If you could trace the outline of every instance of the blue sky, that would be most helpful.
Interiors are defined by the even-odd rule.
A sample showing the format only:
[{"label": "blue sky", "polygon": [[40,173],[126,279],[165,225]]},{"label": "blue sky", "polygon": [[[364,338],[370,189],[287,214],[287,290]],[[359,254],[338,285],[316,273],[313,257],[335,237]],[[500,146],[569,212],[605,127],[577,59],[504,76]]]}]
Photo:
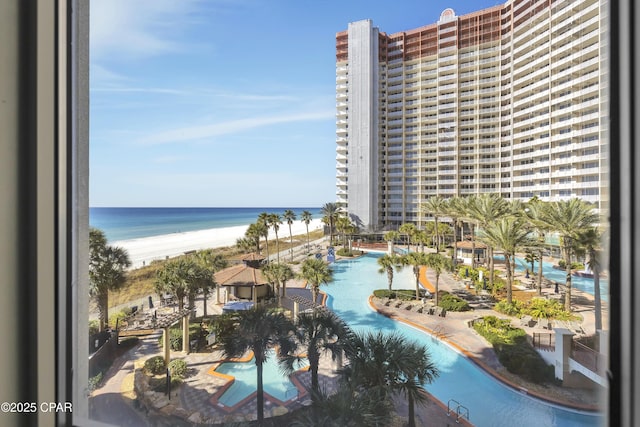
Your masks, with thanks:
[{"label": "blue sky", "polygon": [[346,29],[349,22],[370,18],[383,32],[392,33],[434,23],[445,8],[452,7],[458,16],[505,2],[490,1],[395,0],[387,2],[369,0],[91,0],[90,125],[90,206],[318,206],[335,200],[335,34]]}]

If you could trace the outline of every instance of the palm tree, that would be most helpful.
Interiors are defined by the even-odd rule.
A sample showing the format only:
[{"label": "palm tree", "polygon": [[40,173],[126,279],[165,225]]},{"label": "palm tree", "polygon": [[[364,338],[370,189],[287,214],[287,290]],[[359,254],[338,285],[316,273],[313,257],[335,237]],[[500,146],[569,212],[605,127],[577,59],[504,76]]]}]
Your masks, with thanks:
[{"label": "palm tree", "polygon": [[312,213],[306,210],[302,212],[300,220],[305,223],[306,228],[307,240],[307,252],[308,252],[310,248],[309,229],[309,225],[312,220]]},{"label": "palm tree", "polygon": [[393,246],[394,242],[399,239],[400,235],[401,234],[397,231],[394,230],[384,233],[383,238],[386,242],[391,242]]},{"label": "palm tree", "polygon": [[276,295],[279,301],[281,294],[280,289],[282,289],[282,297],[286,297],[286,282],[295,277],[295,275],[291,267],[287,264],[275,263],[269,263],[262,270],[267,280],[275,286]]},{"label": "palm tree", "polygon": [[439,302],[438,299],[439,283],[439,279],[442,272],[446,269],[451,269],[451,263],[448,259],[441,255],[437,253],[431,253],[427,255],[427,262],[426,266],[432,269],[436,275],[435,292],[435,305],[437,306]]},{"label": "palm tree", "polygon": [[[297,318],[295,334],[298,343],[304,347],[304,353],[309,363],[309,369],[311,373],[311,389],[312,399],[315,403],[320,395],[318,376],[319,361],[322,354],[327,352],[331,354],[334,359],[342,356],[342,342],[348,332],[347,324],[330,310],[321,310],[313,313],[300,313]],[[294,373],[296,364],[302,357],[296,354],[290,354],[280,360],[286,374]]]},{"label": "palm tree", "polygon": [[416,297],[417,300],[420,299],[420,285],[419,281],[420,271],[421,267],[426,266],[428,261],[426,253],[418,252],[411,252],[400,257],[402,265],[411,265],[415,277]]},{"label": "palm tree", "polygon": [[[193,309],[195,305],[195,297],[198,292],[206,287],[211,287],[211,283],[213,278],[209,271],[197,262],[194,257],[188,256],[166,262],[161,269],[157,271],[155,286],[156,291],[160,296],[165,292],[170,293],[178,300],[178,308],[180,311],[184,309],[184,297],[186,296],[188,300],[189,308]],[[191,316],[195,316],[195,310],[192,310]]]},{"label": "palm tree", "polygon": [[[470,204],[469,214],[475,220],[479,227],[485,228],[490,224],[511,213],[511,208],[508,202],[500,196],[496,194],[483,194],[475,199],[474,203]],[[487,244],[487,254],[489,262],[489,283],[491,288],[493,288],[494,272],[493,245],[486,242]]]},{"label": "palm tree", "polygon": [[400,257],[392,253],[390,254],[386,254],[379,258],[378,258],[377,262],[380,267],[378,271],[380,274],[384,274],[386,272],[388,280],[388,288],[390,292],[392,289],[392,285],[394,273],[394,268],[397,269],[401,267],[401,262]]},{"label": "palm tree", "polygon": [[254,246],[257,253],[261,253],[260,240],[264,233],[264,229],[266,228],[263,223],[257,222],[259,223],[254,223],[250,224],[244,234],[246,238],[252,242],[252,246]]},{"label": "palm tree", "polygon": [[404,223],[399,227],[398,231],[402,234],[406,235],[407,252],[408,251],[410,251],[410,245],[412,242],[413,237],[417,230],[415,224],[411,223]]},{"label": "palm tree", "polygon": [[452,261],[454,271],[456,270],[457,262],[457,229],[462,227],[462,219],[464,215],[464,210],[462,205],[462,201],[457,197],[452,197],[454,198],[447,199],[444,208],[444,214],[451,218],[453,221],[453,227],[454,241]]},{"label": "palm tree", "polygon": [[227,329],[219,338],[222,343],[224,355],[229,358],[238,357],[249,351],[253,351],[257,373],[257,418],[259,426],[264,424],[264,398],[263,375],[263,365],[272,349],[277,349],[280,357],[287,355],[296,347],[292,339],[292,334],[294,327],[292,323],[282,312],[271,310],[262,305],[258,305],[249,310],[234,312],[231,316],[235,327]]},{"label": "palm tree", "polygon": [[278,233],[279,227],[282,223],[282,221],[280,216],[281,215],[273,213],[275,214],[269,214],[267,223],[269,227],[272,227],[275,233],[276,243],[276,253],[277,257],[276,258],[278,263],[280,262],[279,259],[279,244]]},{"label": "palm tree", "polygon": [[321,209],[321,212],[323,216],[323,222],[329,226],[330,232],[330,244],[333,245],[334,226],[337,219],[339,215],[339,209],[337,203],[325,203]]},{"label": "palm tree", "polygon": [[414,233],[413,237],[414,241],[415,244],[420,246],[420,252],[424,252],[424,248],[427,243],[428,243],[429,237],[427,234],[426,230],[418,230]]},{"label": "palm tree", "polygon": [[131,264],[127,251],[123,248],[107,245],[107,241],[103,232],[96,228],[91,228],[89,236],[90,261],[89,268],[89,295],[96,303],[99,313],[99,331],[103,331],[108,322],[108,303],[109,291],[114,291],[122,287],[126,280],[126,270]]},{"label": "palm tree", "polygon": [[269,224],[269,213],[263,212],[259,214],[256,224],[257,232],[265,239],[266,259],[269,260],[269,252],[268,237],[270,225]]},{"label": "palm tree", "polygon": [[571,292],[572,286],[571,263],[571,258],[575,249],[576,241],[581,233],[585,230],[594,226],[598,221],[598,216],[590,205],[582,200],[577,198],[573,198],[565,201],[557,201],[549,203],[548,207],[545,211],[544,216],[544,220],[548,225],[550,229],[556,231],[560,235],[561,241],[561,248],[566,266],[566,284],[565,307],[565,311],[571,311]]},{"label": "palm tree", "polygon": [[440,196],[430,196],[427,200],[421,207],[427,213],[431,214],[435,221],[436,243],[436,252],[439,252],[439,241],[438,218],[445,213],[447,205],[447,201]]},{"label": "palm tree", "polygon": [[415,403],[425,404],[427,400],[423,390],[423,386],[433,381],[439,374],[438,370],[430,357],[427,347],[410,341],[401,334],[396,332],[390,333],[380,331],[362,334],[358,333],[350,334],[349,339],[345,345],[345,353],[348,360],[348,364],[343,373],[350,376],[350,380],[355,387],[362,392],[370,395],[379,400],[383,411],[386,403],[395,392],[407,396],[409,409],[409,426],[415,426],[414,411]]},{"label": "palm tree", "polygon": [[301,279],[306,280],[310,287],[312,292],[313,307],[315,311],[319,291],[320,284],[330,284],[333,280],[333,271],[328,264],[326,264],[322,259],[310,258],[306,258],[302,264],[300,273],[297,275]]},{"label": "palm tree", "polygon": [[350,219],[346,216],[339,216],[335,222],[336,231],[341,234],[342,238],[342,242],[343,246],[346,246],[346,234],[353,232],[354,228],[355,228],[352,224]]},{"label": "palm tree", "polygon": [[579,235],[578,244],[584,251],[588,257],[587,266],[593,273],[594,281],[594,292],[595,326],[596,331],[602,330],[602,308],[600,286],[600,274],[602,270],[602,244],[603,234],[599,231],[597,227],[591,227]]},{"label": "palm tree", "polygon": [[532,198],[527,204],[524,210],[525,216],[538,237],[538,242],[539,244],[537,257],[539,262],[538,264],[537,279],[537,294],[542,296],[543,260],[543,252],[545,241],[545,237],[549,230],[549,226],[544,219],[544,213],[547,208],[547,203],[543,202],[536,198]]},{"label": "palm tree", "polygon": [[512,258],[520,248],[534,246],[535,242],[530,236],[530,230],[525,222],[520,218],[506,217],[495,222],[491,223],[482,230],[480,238],[489,246],[500,248],[504,253],[507,278],[507,304],[512,304],[513,269],[512,262]]},{"label": "palm tree", "polygon": [[296,219],[296,215],[294,211],[287,209],[289,210],[285,210],[283,214],[283,218],[288,225],[289,226],[290,238],[290,251],[291,261],[293,261],[293,251],[292,230],[292,225],[293,223]]},{"label": "palm tree", "polygon": [[221,254],[215,254],[212,249],[208,249],[204,250],[200,250],[195,254],[201,266],[208,270],[211,277],[211,281],[203,281],[203,306],[204,304],[203,312],[203,316],[207,318],[207,298],[209,294],[209,290],[212,286],[216,288],[216,302],[219,303],[220,301],[219,295],[220,291],[220,287],[216,283],[214,279],[214,274],[219,271],[227,267],[228,267],[228,262]]}]

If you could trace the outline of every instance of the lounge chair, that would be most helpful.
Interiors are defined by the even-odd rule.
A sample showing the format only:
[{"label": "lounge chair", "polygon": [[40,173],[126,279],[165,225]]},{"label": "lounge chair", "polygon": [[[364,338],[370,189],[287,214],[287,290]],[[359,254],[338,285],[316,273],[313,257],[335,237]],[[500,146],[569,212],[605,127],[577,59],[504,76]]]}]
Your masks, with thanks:
[{"label": "lounge chair", "polygon": [[395,308],[400,308],[400,307],[403,303],[404,302],[400,300],[399,302],[395,304]]},{"label": "lounge chair", "polygon": [[410,304],[406,306],[405,309],[407,310],[411,310],[413,306],[414,305]]},{"label": "lounge chair", "polygon": [[383,304],[386,306],[390,306],[391,302],[391,299],[389,299]]},{"label": "lounge chair", "polygon": [[423,313],[424,309],[424,306],[419,307],[416,311],[416,312],[421,313]]},{"label": "lounge chair", "polygon": [[430,315],[434,315],[435,311],[436,310],[432,307],[428,309],[427,313]]},{"label": "lounge chair", "polygon": [[439,316],[444,318],[444,316],[445,318],[447,313],[446,309],[442,309],[439,314]]}]

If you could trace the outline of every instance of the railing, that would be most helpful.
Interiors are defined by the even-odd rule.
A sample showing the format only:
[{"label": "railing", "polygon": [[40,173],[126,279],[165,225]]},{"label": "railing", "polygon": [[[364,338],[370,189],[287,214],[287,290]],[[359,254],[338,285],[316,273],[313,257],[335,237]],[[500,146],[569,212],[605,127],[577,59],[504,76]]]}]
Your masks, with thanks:
[{"label": "railing", "polygon": [[533,347],[539,349],[549,351],[555,351],[555,332],[543,333],[533,332],[532,343]]},{"label": "railing", "polygon": [[582,365],[586,368],[601,375],[604,375],[606,370],[606,361],[604,355],[576,341],[573,341],[571,353],[571,358]]},{"label": "railing", "polygon": [[[455,412],[456,416],[456,422],[459,423],[460,418],[463,417],[469,420],[469,412],[468,408],[462,405],[454,399],[449,399],[447,406],[447,416],[450,416],[451,412]],[[455,409],[453,409],[453,405],[455,405]]]}]

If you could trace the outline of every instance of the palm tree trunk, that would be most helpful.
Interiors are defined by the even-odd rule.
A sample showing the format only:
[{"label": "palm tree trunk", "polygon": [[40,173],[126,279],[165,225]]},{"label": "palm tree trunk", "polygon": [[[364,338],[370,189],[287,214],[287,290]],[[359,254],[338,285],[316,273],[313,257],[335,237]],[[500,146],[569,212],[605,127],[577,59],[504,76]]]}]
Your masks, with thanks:
[{"label": "palm tree trunk", "polygon": [[512,294],[513,278],[512,274],[511,255],[506,253],[505,254],[506,269],[507,277],[507,302],[510,306],[512,303]]},{"label": "palm tree trunk", "polygon": [[493,247],[489,246],[487,247],[487,251],[489,258],[489,280],[490,288],[493,289],[494,281],[494,268]]},{"label": "palm tree trunk", "polygon": [[259,426],[262,426],[264,423],[264,398],[263,375],[263,363],[256,358],[257,376],[257,392],[256,396],[257,410],[257,418]]},{"label": "palm tree trunk", "polygon": [[415,284],[416,290],[416,300],[419,300],[420,298],[419,285],[419,280],[420,268],[421,267],[417,266],[415,267],[414,268],[414,272],[416,280]]},{"label": "palm tree trunk", "polygon": [[566,262],[565,270],[566,276],[565,283],[566,281],[565,299],[564,304],[566,312],[571,312],[571,289],[572,285],[571,264],[571,249],[568,245],[564,247],[565,255],[565,264]]},{"label": "palm tree trunk", "polygon": [[293,248],[292,235],[292,231],[291,226],[289,223],[290,237],[290,250],[291,262],[293,262]]},{"label": "palm tree trunk", "polygon": [[275,231],[276,243],[277,261],[279,264],[279,241],[277,231]]},{"label": "palm tree trunk", "polygon": [[107,328],[108,324],[108,290],[100,295],[97,299],[98,303],[99,319],[99,331],[101,332]]},{"label": "palm tree trunk", "polygon": [[309,354],[309,357],[308,357],[311,375],[311,381],[312,401],[314,402],[318,400],[320,393],[318,377],[319,359],[319,354]]},{"label": "palm tree trunk", "polygon": [[439,236],[438,223],[438,219],[436,215],[435,218],[435,225],[436,243],[436,253],[439,253]]},{"label": "palm tree trunk", "polygon": [[476,268],[475,253],[476,246],[475,233],[474,231],[475,227],[473,223],[471,225],[472,249],[471,259],[472,259],[471,265],[474,270]]},{"label": "palm tree trunk", "polygon": [[543,252],[541,249],[539,252],[539,258],[538,263],[539,263],[538,267],[537,280],[537,293],[540,297],[542,294],[542,283],[543,269],[542,271],[543,263]]},{"label": "palm tree trunk", "polygon": [[437,307],[439,302],[438,300],[439,282],[439,274],[436,274],[435,292],[435,303]]},{"label": "palm tree trunk", "polygon": [[305,222],[306,226],[307,242],[307,253],[309,252],[310,248],[310,240],[308,226],[310,224],[306,223]]},{"label": "palm tree trunk", "polygon": [[206,287],[203,291],[203,317],[206,318],[207,316],[207,306],[208,292],[209,292],[207,288]]},{"label": "palm tree trunk", "polygon": [[455,272],[457,271],[457,224],[454,220],[454,228],[453,226],[454,234],[454,243],[452,261],[454,273]]},{"label": "palm tree trunk", "polygon": [[319,292],[319,290],[318,286],[312,285],[312,296],[313,302],[312,300],[313,306],[314,312],[317,304],[317,300]]},{"label": "palm tree trunk", "polygon": [[415,427],[415,423],[414,404],[414,400],[412,395],[409,391],[408,396],[408,426],[411,427]]},{"label": "palm tree trunk", "polygon": [[392,291],[393,272],[393,269],[391,266],[391,268],[387,270],[388,280],[388,287],[389,291]]},{"label": "palm tree trunk", "polygon": [[265,244],[266,256],[267,262],[269,259],[269,252],[268,239],[266,235],[265,236]]}]

